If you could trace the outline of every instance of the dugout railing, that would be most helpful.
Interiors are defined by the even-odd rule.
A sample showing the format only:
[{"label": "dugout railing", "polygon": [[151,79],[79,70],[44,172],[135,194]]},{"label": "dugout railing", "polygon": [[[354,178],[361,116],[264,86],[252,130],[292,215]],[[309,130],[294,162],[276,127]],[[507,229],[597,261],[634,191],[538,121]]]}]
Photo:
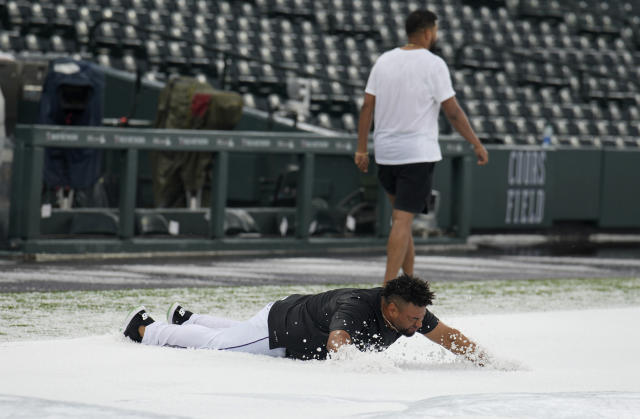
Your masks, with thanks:
[{"label": "dugout railing", "polygon": [[[11,248],[28,254],[43,253],[100,253],[154,251],[280,250],[316,250],[346,247],[383,247],[389,232],[391,209],[383,190],[378,186],[376,234],[360,236],[311,236],[308,229],[311,219],[315,160],[318,155],[328,155],[343,158],[354,154],[357,138],[350,135],[331,137],[313,134],[222,131],[201,131],[19,125],[16,131],[16,143],[14,153],[9,230]],[[117,151],[122,159],[119,188],[119,204],[117,208],[99,210],[109,211],[118,217],[117,235],[110,237],[71,235],[60,237],[44,236],[41,231],[44,153],[46,147],[67,148],[90,148]],[[135,226],[138,165],[138,153],[147,150],[197,151],[213,153],[211,180],[211,201],[208,206],[208,231],[206,235],[194,237],[177,236],[147,237],[135,234]],[[296,228],[294,237],[261,237],[241,238],[225,236],[224,226],[229,178],[229,156],[234,153],[271,154],[275,153],[296,155],[299,166],[295,211]],[[416,243],[461,243],[465,241],[469,230],[473,154],[469,146],[461,139],[445,138],[441,140],[450,191],[447,219],[449,223],[448,234],[438,238],[424,239],[416,238]],[[353,166],[353,176],[358,176],[357,169]]]}]

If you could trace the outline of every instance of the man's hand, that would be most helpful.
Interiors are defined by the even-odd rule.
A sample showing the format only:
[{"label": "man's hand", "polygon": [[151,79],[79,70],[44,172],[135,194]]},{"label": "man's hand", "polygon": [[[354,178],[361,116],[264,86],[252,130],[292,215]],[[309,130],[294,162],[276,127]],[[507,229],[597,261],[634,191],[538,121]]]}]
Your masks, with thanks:
[{"label": "man's hand", "polygon": [[368,153],[364,152],[356,152],[354,156],[354,161],[359,170],[365,173],[368,171],[369,159]]},{"label": "man's hand", "polygon": [[452,328],[441,322],[439,322],[437,326],[431,331],[423,335],[432,341],[442,346],[455,354],[464,356],[468,360],[478,366],[484,367],[489,361],[487,354],[483,351],[472,341],[456,329]]},{"label": "man's hand", "polygon": [[474,152],[478,158],[477,163],[478,165],[482,166],[487,164],[489,160],[489,157],[488,152],[485,147],[481,144],[474,146]]}]

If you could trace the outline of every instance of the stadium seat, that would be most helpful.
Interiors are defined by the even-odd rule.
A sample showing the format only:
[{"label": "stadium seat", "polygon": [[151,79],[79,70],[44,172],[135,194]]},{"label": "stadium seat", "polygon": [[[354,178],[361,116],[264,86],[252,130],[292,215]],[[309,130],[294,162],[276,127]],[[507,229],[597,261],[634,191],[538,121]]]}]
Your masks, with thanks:
[{"label": "stadium seat", "polygon": [[342,129],[348,132],[349,133],[356,133],[357,131],[357,123],[355,118],[352,113],[346,113],[341,116],[342,123]]},{"label": "stadium seat", "polygon": [[[331,0],[321,5],[309,0],[255,0],[250,2],[191,0],[63,0],[34,2],[16,0],[1,2],[0,48],[18,54],[79,54],[131,72],[143,67],[150,77],[164,79],[163,71],[217,77],[222,68],[221,58],[206,46],[227,49],[364,87],[372,64],[383,51],[405,43],[404,18],[409,11],[422,5],[418,1]],[[640,68],[640,4],[636,1],[607,2],[596,0],[562,2],[558,0],[436,1],[428,5],[439,14],[440,35],[438,52],[449,64],[455,90],[470,116],[480,118],[477,129],[501,131],[501,137],[492,140],[507,143],[528,143],[539,136],[542,120],[554,120],[566,144],[581,144],[584,137],[609,135],[619,147],[637,133]],[[312,111],[327,116],[312,118],[334,128],[352,132],[363,90],[312,79]],[[284,73],[261,64],[236,61],[231,64],[228,77],[257,107],[268,108],[285,95]],[[96,51],[89,50],[89,31],[95,22],[104,17],[118,18],[127,24],[103,23],[96,32]],[[162,33],[194,40],[191,44],[163,38]],[[451,127],[441,124],[442,133]]]},{"label": "stadium seat", "polygon": [[3,25],[10,29],[21,29],[22,27],[26,27],[26,25],[30,16],[30,9],[27,4],[20,4],[15,1],[8,1],[4,7],[3,14]]},{"label": "stadium seat", "polygon": [[45,52],[48,48],[43,39],[38,36],[34,34],[27,34],[25,37],[25,47],[28,52],[33,53],[41,53]]},{"label": "stadium seat", "polygon": [[0,45],[2,45],[2,50],[11,53],[19,53],[25,51],[24,39],[19,33],[13,32],[3,32],[0,36]]},{"label": "stadium seat", "polygon": [[329,115],[326,113],[318,113],[317,118],[316,116],[317,124],[320,126],[326,128],[331,128],[331,121]]}]

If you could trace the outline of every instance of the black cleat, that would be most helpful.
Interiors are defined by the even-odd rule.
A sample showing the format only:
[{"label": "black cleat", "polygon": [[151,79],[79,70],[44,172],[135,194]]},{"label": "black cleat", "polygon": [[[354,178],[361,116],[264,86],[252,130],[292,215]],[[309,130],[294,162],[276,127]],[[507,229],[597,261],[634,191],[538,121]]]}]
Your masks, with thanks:
[{"label": "black cleat", "polygon": [[167,313],[167,322],[170,324],[182,325],[185,322],[191,317],[193,313],[187,310],[182,307],[176,301],[169,309]]},{"label": "black cleat", "polygon": [[140,306],[135,308],[130,312],[125,320],[123,334],[127,337],[136,342],[140,343],[142,340],[142,336],[140,335],[138,330],[140,326],[147,326],[155,321],[147,314],[145,306]]}]

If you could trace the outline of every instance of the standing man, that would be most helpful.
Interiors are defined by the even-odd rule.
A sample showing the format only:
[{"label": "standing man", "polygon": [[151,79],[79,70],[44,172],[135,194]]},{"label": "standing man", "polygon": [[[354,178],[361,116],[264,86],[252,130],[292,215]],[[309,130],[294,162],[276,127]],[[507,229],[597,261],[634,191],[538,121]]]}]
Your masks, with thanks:
[{"label": "standing man", "polygon": [[354,159],[357,166],[363,173],[368,170],[369,159],[367,150],[368,134],[375,116],[374,146],[379,180],[387,193],[393,207],[392,226],[387,245],[387,262],[384,283],[397,276],[400,268],[408,275],[414,275],[414,245],[412,235],[412,223],[415,214],[422,212],[430,195],[434,166],[442,157],[438,141],[438,117],[441,106],[453,127],[472,145],[480,166],[488,163],[488,153],[474,132],[464,112],[457,102],[446,63],[431,52],[437,40],[437,16],[429,10],[416,10],[407,17],[405,25],[408,41],[406,45],[386,52],[379,57],[372,69],[365,90],[365,99],[361,110],[358,131],[358,145]]}]

